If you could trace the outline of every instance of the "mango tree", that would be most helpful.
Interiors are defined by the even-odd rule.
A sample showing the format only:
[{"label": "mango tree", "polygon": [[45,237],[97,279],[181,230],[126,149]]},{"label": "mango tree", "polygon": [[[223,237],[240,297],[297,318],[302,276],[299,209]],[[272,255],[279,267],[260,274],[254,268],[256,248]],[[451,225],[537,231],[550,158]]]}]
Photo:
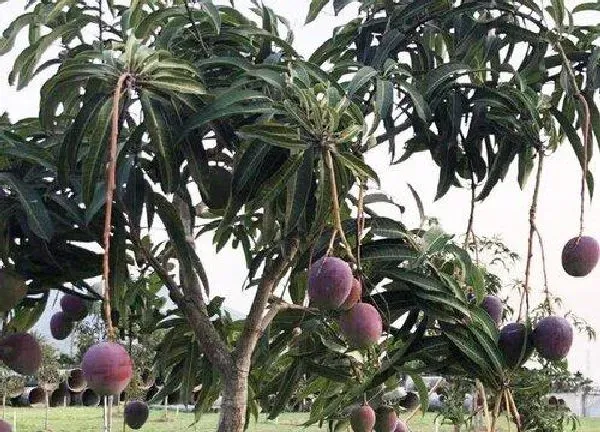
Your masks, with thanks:
[{"label": "mango tree", "polygon": [[[1,256],[4,266],[28,281],[27,295],[7,317],[7,329],[23,333],[38,319],[53,288],[103,303],[108,338],[115,339],[113,307],[122,311],[140,287],[131,282],[139,272],[151,272],[167,289],[175,308],[157,326],[169,330],[157,352],[156,366],[167,378],[157,401],[176,390],[188,401],[195,387],[198,412],[206,411],[221,393],[222,401],[218,431],[241,431],[261,406],[275,418],[292,398],[314,397],[310,422],[329,421],[332,428],[348,422],[348,407],[365,402],[379,406],[377,424],[394,423],[396,413],[381,402],[383,388],[397,384],[398,374],[412,375],[419,388],[424,409],[429,399],[420,374],[437,373],[472,377],[503,399],[511,373],[498,344],[498,327],[481,305],[495,279],[470,256],[469,241],[462,245],[425,219],[413,229],[401,223],[401,205],[395,218],[379,216],[373,204],[392,201],[379,187],[378,175],[363,158],[372,149],[386,144],[393,164],[426,150],[440,169],[436,198],[442,198],[451,187],[468,187],[473,198],[466,238],[476,240],[472,227],[474,204],[488,197],[513,163],[518,164],[518,181],[523,187],[537,160],[536,192],[539,188],[543,157],[567,138],[582,164],[582,237],[585,193],[593,190],[593,177],[586,167],[600,129],[593,99],[599,84],[598,49],[592,45],[597,29],[575,25],[578,12],[594,8],[585,4],[570,12],[558,1],[544,11],[533,1],[333,1],[336,13],[351,3],[360,3],[359,13],[305,60],[293,48],[293,36],[284,18],[256,2],[250,19],[232,5],[201,1],[139,0],[126,5],[112,1],[30,1],[25,10],[4,32],[0,48],[9,52],[19,31],[29,30],[29,46],[18,55],[8,81],[21,89],[35,77],[45,76],[38,118],[1,123],[2,186]],[[222,299],[213,295],[196,241],[200,235],[212,235],[216,249],[242,247],[248,274],[246,287],[257,290],[246,319],[236,321],[221,308]],[[536,193],[533,199],[523,309],[520,319],[529,335],[529,272],[535,226]],[[156,228],[165,228],[169,240],[156,244],[151,235]],[[90,286],[89,279],[102,275],[105,286],[99,293]],[[308,22],[329,2],[312,1]],[[337,257],[340,267],[320,271]],[[367,316],[368,333],[356,322]]]}]

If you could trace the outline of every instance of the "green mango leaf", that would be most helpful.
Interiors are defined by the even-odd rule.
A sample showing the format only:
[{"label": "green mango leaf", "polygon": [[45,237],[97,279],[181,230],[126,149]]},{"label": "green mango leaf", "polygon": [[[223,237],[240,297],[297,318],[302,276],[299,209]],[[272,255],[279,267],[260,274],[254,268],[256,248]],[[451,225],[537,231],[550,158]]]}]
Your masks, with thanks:
[{"label": "green mango leaf", "polygon": [[307,24],[315,20],[324,7],[329,3],[329,0],[311,0],[310,6],[309,8],[309,12],[305,20],[305,24]]},{"label": "green mango leaf", "polygon": [[337,16],[347,5],[354,2],[358,0],[334,0],[333,3],[334,11]]},{"label": "green mango leaf", "polygon": [[418,116],[421,120],[426,121],[431,117],[431,114],[429,106],[425,100],[424,97],[415,86],[405,81],[396,81],[400,89],[410,96],[413,103],[414,111]]},{"label": "green mango leaf", "polygon": [[378,176],[376,172],[368,165],[361,159],[350,153],[344,152],[340,152],[336,150],[333,154],[340,162],[344,166],[350,170],[354,175],[364,180],[369,179],[375,180],[378,185],[380,185],[380,181]]},{"label": "green mango leaf", "polygon": [[427,413],[429,406],[429,392],[426,384],[421,376],[416,374],[408,374],[410,375],[414,384],[417,390],[419,397],[420,404],[420,408],[423,414]]},{"label": "green mango leaf", "polygon": [[353,98],[354,94],[369,82],[377,75],[377,71],[373,67],[369,66],[364,66],[356,72],[348,86],[346,90],[349,98]]},{"label": "green mango leaf", "polygon": [[406,246],[403,242],[392,241],[387,239],[385,240],[376,240],[363,244],[361,250],[361,260],[366,262],[369,261],[389,261],[396,262],[409,261],[418,258],[418,253]]},{"label": "green mango leaf", "polygon": [[82,15],[76,20],[70,21],[53,29],[51,32],[41,37],[34,43],[25,48],[17,57],[8,78],[11,85],[17,84],[17,89],[22,89],[27,86],[34,75],[35,69],[41,57],[54,42],[68,33],[85,26],[86,22],[94,22],[97,18],[87,15]]},{"label": "green mango leaf", "polygon": [[381,118],[386,118],[391,112],[393,107],[394,91],[393,83],[390,81],[377,78],[376,85],[376,97],[375,101],[376,107],[376,111]]},{"label": "green mango leaf", "polygon": [[189,131],[200,128],[211,121],[235,115],[239,115],[261,113],[269,113],[274,111],[271,100],[265,94],[252,90],[243,90],[235,89],[217,96],[215,100],[189,119],[183,128],[183,134],[187,134]]},{"label": "green mango leaf", "polygon": [[285,148],[292,150],[304,150],[308,148],[309,144],[302,140],[299,136],[298,131],[291,127],[286,125],[274,123],[261,123],[257,124],[251,124],[243,126],[238,133],[240,136],[249,140],[255,139],[269,144],[275,146]]},{"label": "green mango leaf", "polygon": [[39,237],[49,242],[54,234],[54,225],[42,200],[42,198],[36,190],[26,183],[9,173],[5,172],[0,172],[0,183],[5,185],[16,194],[22,206],[24,212],[27,218],[29,228]]},{"label": "green mango leaf", "polygon": [[286,231],[290,232],[297,227],[306,208],[310,193],[312,188],[313,180],[314,163],[315,153],[312,146],[303,152],[303,158],[302,163],[296,172],[295,179],[291,186],[293,191],[291,204],[286,219]]},{"label": "green mango leaf", "polygon": [[146,91],[142,90],[140,94],[140,100],[144,117],[144,122],[150,136],[151,143],[159,157],[159,165],[161,169],[162,188],[167,192],[170,192],[174,183],[174,178],[176,174],[174,171],[173,154],[172,149],[173,145],[169,136],[169,130],[168,123],[163,113],[161,104]]}]

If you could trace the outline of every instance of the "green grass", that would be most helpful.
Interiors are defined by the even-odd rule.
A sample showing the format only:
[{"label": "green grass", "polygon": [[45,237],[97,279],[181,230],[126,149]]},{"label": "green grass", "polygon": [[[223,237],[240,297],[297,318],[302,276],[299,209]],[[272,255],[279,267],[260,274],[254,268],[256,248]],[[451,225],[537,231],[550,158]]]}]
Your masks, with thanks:
[{"label": "green grass", "polygon": [[[102,431],[103,413],[102,408],[90,408],[73,407],[69,408],[52,408],[49,412],[49,430],[53,432],[87,432]],[[152,410],[149,421],[141,430],[145,432],[214,432],[218,418],[218,414],[208,414],[202,417],[201,421],[194,426],[193,422],[194,418],[193,414],[169,412],[168,418],[165,422],[163,410]],[[300,424],[308,418],[306,414],[291,414],[282,414],[277,422],[267,422],[263,416],[258,423],[251,425],[250,432],[323,432],[327,429],[320,429],[316,426],[305,428]],[[16,414],[17,424],[17,432],[34,432],[43,431],[44,423],[44,408],[16,408],[7,407],[6,414],[6,419],[12,423],[13,415]],[[410,423],[412,432],[431,432],[435,430],[433,425],[434,417],[431,413],[424,417],[416,416]],[[583,419],[581,432],[600,432],[600,420]],[[118,432],[122,430],[122,420],[121,409],[115,408],[113,430]],[[440,428],[440,432],[450,432],[451,428],[447,426]],[[506,431],[506,424],[500,424],[501,431]],[[512,431],[516,430],[511,426]]]}]

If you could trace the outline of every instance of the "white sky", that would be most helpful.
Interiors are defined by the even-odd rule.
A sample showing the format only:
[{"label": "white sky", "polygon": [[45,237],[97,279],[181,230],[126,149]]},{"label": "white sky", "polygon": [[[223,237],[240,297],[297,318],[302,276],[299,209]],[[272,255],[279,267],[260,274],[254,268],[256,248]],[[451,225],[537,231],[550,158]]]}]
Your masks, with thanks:
[{"label": "white sky", "polygon": [[[580,167],[569,144],[565,142],[555,154],[546,158],[542,189],[539,197],[538,226],[544,238],[547,258],[548,273],[551,290],[565,301],[565,311],[572,309],[600,331],[600,303],[597,296],[600,289],[600,267],[585,279],[574,279],[563,273],[560,257],[564,242],[578,233]],[[410,227],[418,223],[418,215],[406,183],[411,183],[418,191],[424,201],[426,213],[439,219],[447,232],[460,234],[464,232],[467,223],[470,195],[468,190],[453,189],[441,200],[434,202],[439,169],[431,162],[429,153],[418,154],[403,164],[389,167],[386,144],[368,156],[368,161],[380,175],[383,190],[408,208],[402,220]],[[488,199],[477,207],[474,229],[479,236],[499,235],[511,249],[525,257],[528,231],[528,214],[533,184],[532,177],[525,191],[520,191],[516,179],[516,168],[510,171],[505,182],[497,186]],[[254,291],[241,292],[246,273],[241,251],[224,250],[218,257],[214,254],[210,239],[207,237],[201,242],[199,252],[209,273],[213,294],[227,297],[226,306],[242,311],[248,310]],[[264,0],[264,2],[289,19],[294,27],[296,48],[303,54],[308,54],[330,36],[334,27],[347,21],[356,8],[348,7],[340,17],[335,17],[331,5],[314,23],[304,26],[304,19],[308,10],[309,0]],[[38,78],[27,88],[19,92],[8,86],[7,79],[14,57],[12,53],[0,59],[0,113],[8,111],[13,121],[19,118],[38,115],[39,87],[44,80]],[[580,370],[596,380],[600,380],[600,370],[592,366],[600,360],[600,343],[589,343],[584,336],[577,336],[569,357],[571,369]],[[600,240],[600,205],[597,198],[587,209],[586,234]],[[0,30],[4,29],[22,9],[22,0],[12,0],[0,7]],[[542,273],[539,250],[535,249],[532,270],[532,286],[538,298],[542,288]],[[596,178],[596,184],[600,183],[598,147],[594,147],[596,154],[590,167]],[[525,263],[519,263],[513,270],[510,278],[523,278]],[[247,0],[235,0],[236,7],[246,7],[251,3]],[[26,35],[20,35],[17,45],[22,48],[26,43]],[[49,320],[50,311],[46,312],[41,323],[44,327]],[[580,1],[566,1],[570,8]],[[584,16],[585,20],[594,19],[594,24],[598,17]]]}]

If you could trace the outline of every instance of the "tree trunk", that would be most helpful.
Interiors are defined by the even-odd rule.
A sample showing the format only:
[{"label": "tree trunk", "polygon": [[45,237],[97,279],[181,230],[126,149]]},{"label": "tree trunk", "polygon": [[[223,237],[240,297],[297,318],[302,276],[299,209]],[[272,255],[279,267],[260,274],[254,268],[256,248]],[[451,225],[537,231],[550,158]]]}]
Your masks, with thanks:
[{"label": "tree trunk", "polygon": [[248,385],[248,372],[237,372],[231,377],[225,377],[225,385],[222,396],[218,432],[243,432],[244,428],[247,401]]},{"label": "tree trunk", "polygon": [[49,400],[48,391],[49,390],[45,389],[45,424],[44,429],[46,432],[49,428],[48,429],[49,421],[48,422],[49,415]]}]

